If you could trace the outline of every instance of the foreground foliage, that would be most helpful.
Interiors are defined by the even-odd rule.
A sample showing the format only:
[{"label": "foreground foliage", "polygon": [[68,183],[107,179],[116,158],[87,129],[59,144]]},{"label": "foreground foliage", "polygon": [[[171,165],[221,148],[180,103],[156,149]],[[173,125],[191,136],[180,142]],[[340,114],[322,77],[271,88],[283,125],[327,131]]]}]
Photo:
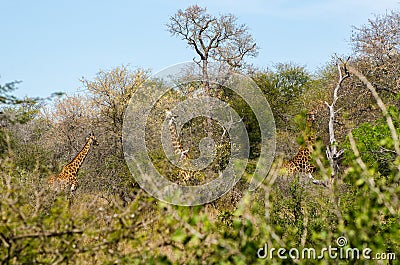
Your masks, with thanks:
[{"label": "foreground foliage", "polygon": [[[315,131],[318,139],[314,156],[319,168],[314,178],[332,181],[330,186],[315,185],[305,175],[281,176],[277,173],[282,162],[279,155],[264,184],[254,192],[248,192],[246,179],[250,178],[259,157],[260,133],[256,118],[246,103],[223,86],[207,92],[229,103],[241,115],[248,131],[251,149],[249,161],[244,178],[228,193],[213,203],[194,207],[174,206],[155,200],[138,187],[125,164],[122,146],[122,127],[125,109],[132,95],[148,77],[148,71],[121,66],[109,71],[101,71],[92,81],[83,79],[82,83],[89,90],[85,95],[71,95],[55,99],[51,107],[43,107],[43,101],[38,99],[19,100],[10,94],[17,83],[13,82],[0,87],[0,263],[6,264],[270,264],[371,264],[371,260],[351,258],[330,258],[327,252],[320,259],[295,257],[296,251],[286,259],[279,259],[277,249],[285,248],[287,256],[292,248],[299,250],[314,248],[318,257],[325,248],[338,247],[339,237],[347,242],[340,249],[344,251],[370,248],[372,259],[378,254],[390,255],[393,263],[400,259],[400,157],[396,138],[400,133],[398,74],[400,59],[397,49],[399,15],[395,12],[371,21],[369,25],[356,30],[352,37],[356,57],[348,62],[359,69],[375,85],[378,95],[389,108],[387,113],[381,113],[381,106],[359,78],[349,77],[340,89],[335,124],[338,148],[345,149],[344,156],[334,180],[330,180],[331,169],[325,155],[325,146],[329,143],[327,127],[329,116],[327,110],[317,113]],[[305,113],[324,100],[330,102],[337,79],[335,64],[330,64],[313,77],[302,67],[291,64],[278,64],[274,69],[253,70],[252,77],[270,102],[276,119],[278,139],[277,151],[290,157],[304,138]],[[93,130],[101,144],[87,159],[79,174],[79,188],[73,197],[47,190],[45,181],[52,174],[57,173],[82,145],[82,139]],[[150,135],[161,134],[156,124],[161,124],[164,108],[196,93],[194,85],[173,91],[159,102],[152,112],[160,115],[148,120],[149,128],[148,139],[152,161],[160,171],[176,174],[166,161],[157,138]],[[218,141],[218,158],[206,175],[217,175],[229,158],[229,139],[217,125],[210,122],[214,135],[225,135]],[[183,133],[189,134],[190,155],[195,157],[200,152],[196,141],[206,136],[204,129],[207,119],[194,119],[182,128]],[[230,61],[232,68],[244,67],[240,62]],[[203,16],[206,9],[193,8],[193,12],[197,10]],[[214,54],[218,60],[223,55]]]}]

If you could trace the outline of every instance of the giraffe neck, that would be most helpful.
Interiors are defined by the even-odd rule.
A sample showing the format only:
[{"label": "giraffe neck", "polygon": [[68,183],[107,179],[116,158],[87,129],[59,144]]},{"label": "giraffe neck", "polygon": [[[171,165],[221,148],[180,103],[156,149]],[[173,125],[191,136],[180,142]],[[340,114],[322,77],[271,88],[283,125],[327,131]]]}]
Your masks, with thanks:
[{"label": "giraffe neck", "polygon": [[303,133],[304,140],[303,144],[299,147],[298,151],[295,156],[294,156],[283,164],[283,167],[289,170],[289,173],[294,173],[302,171],[308,172],[312,172],[315,170],[315,166],[311,163],[313,149],[315,142],[315,132],[314,128],[315,122],[315,113],[316,112],[312,111],[307,113],[307,119],[305,127]]},{"label": "giraffe neck", "polygon": [[315,122],[314,113],[312,113],[310,118],[309,116],[307,119],[307,120],[304,133],[305,140],[305,144],[306,146],[310,146],[314,145],[315,141],[315,132],[314,128],[315,126]]},{"label": "giraffe neck", "polygon": [[90,149],[91,144],[93,140],[92,138],[89,138],[84,146],[81,150],[75,157],[67,166],[73,166],[74,169],[75,167],[75,174],[79,169],[80,167],[83,163]]},{"label": "giraffe neck", "polygon": [[169,128],[171,136],[172,143],[174,150],[175,154],[182,156],[180,157],[183,158],[189,158],[186,149],[185,151],[180,141],[178,133],[176,127],[176,123],[173,117],[171,117],[169,121]]}]

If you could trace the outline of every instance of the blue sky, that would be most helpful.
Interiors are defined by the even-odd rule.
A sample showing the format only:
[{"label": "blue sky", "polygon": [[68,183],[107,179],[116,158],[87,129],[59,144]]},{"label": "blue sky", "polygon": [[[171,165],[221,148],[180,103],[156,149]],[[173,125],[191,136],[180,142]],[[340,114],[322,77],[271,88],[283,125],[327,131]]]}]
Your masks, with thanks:
[{"label": "blue sky", "polygon": [[229,13],[236,15],[241,23],[247,24],[260,49],[259,56],[250,62],[262,68],[281,62],[293,62],[307,67],[310,71],[314,71],[329,61],[334,53],[342,55],[351,53],[350,39],[352,27],[363,25],[375,14],[383,14],[392,10],[398,10],[400,5],[398,0],[253,0],[240,1],[234,0],[207,1],[149,0],[138,1],[118,0],[114,1],[96,0],[79,1],[75,0],[44,1],[2,0],[0,4],[1,13],[0,18],[1,31],[0,52],[0,84],[18,79],[22,81],[16,94],[20,96],[24,95],[45,97],[56,91],[73,93],[82,89],[79,78],[92,79],[100,69],[108,70],[123,64],[133,67],[149,68],[156,72],[170,65],[190,60],[195,56],[194,52],[186,47],[185,42],[169,35],[165,26],[170,16],[180,9],[184,9],[193,3],[207,8],[209,12],[215,15]]}]

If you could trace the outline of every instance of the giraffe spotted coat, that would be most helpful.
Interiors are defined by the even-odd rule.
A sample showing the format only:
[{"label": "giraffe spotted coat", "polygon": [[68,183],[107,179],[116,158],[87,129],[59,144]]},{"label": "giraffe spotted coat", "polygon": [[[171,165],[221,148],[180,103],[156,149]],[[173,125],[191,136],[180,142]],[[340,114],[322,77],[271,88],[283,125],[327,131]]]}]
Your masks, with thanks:
[{"label": "giraffe spotted coat", "polygon": [[301,146],[295,156],[290,159],[291,160],[286,161],[282,164],[282,168],[284,172],[289,174],[304,173],[311,173],[315,172],[316,168],[312,162],[312,156],[313,146],[315,142],[315,137],[313,127],[314,127],[316,110],[307,112],[306,134],[309,134],[303,146]]},{"label": "giraffe spotted coat", "polygon": [[51,176],[48,180],[48,184],[51,189],[57,191],[66,190],[70,190],[71,193],[75,191],[78,185],[77,174],[87,155],[90,149],[91,145],[98,145],[96,138],[93,134],[90,134],[86,141],[85,145],[79,153],[75,157],[71,162],[64,166],[61,172],[57,175]]}]

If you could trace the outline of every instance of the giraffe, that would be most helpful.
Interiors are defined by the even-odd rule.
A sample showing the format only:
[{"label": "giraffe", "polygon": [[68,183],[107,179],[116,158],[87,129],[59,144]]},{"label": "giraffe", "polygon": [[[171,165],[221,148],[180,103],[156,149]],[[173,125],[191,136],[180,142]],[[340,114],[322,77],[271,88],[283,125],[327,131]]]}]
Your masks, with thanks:
[{"label": "giraffe", "polygon": [[168,124],[170,132],[173,147],[176,155],[179,155],[179,160],[190,160],[190,158],[187,150],[184,149],[180,141],[176,126],[176,117],[178,117],[171,112],[172,111],[166,110],[166,119],[168,120]]},{"label": "giraffe", "polygon": [[311,178],[314,171],[315,173],[316,168],[311,161],[312,159],[313,146],[315,142],[315,133],[313,128],[315,123],[315,118],[316,110],[312,110],[307,113],[307,119],[305,131],[305,141],[303,145],[299,149],[295,156],[289,160],[284,162],[282,166],[283,171],[289,174],[303,173],[307,173]]},{"label": "giraffe", "polygon": [[[192,163],[190,161],[190,157],[188,153],[189,150],[185,150],[183,147],[178,134],[176,126],[176,117],[178,117],[171,112],[172,111],[167,110],[165,111],[166,115],[166,119],[168,120],[168,125],[171,137],[172,145],[174,149],[174,153],[179,156],[179,162],[186,166],[192,167]],[[184,185],[185,184],[186,184],[193,180],[195,173],[194,171],[181,169],[179,172],[180,181],[182,181]]]},{"label": "giraffe", "polygon": [[56,191],[60,191],[65,189],[69,187],[71,194],[77,189],[78,183],[77,178],[77,174],[80,168],[88,154],[89,151],[92,144],[94,145],[98,145],[98,143],[95,136],[91,133],[87,138],[84,146],[78,154],[74,158],[71,162],[64,166],[61,172],[57,175],[51,176],[48,180],[48,184],[50,188]]}]

